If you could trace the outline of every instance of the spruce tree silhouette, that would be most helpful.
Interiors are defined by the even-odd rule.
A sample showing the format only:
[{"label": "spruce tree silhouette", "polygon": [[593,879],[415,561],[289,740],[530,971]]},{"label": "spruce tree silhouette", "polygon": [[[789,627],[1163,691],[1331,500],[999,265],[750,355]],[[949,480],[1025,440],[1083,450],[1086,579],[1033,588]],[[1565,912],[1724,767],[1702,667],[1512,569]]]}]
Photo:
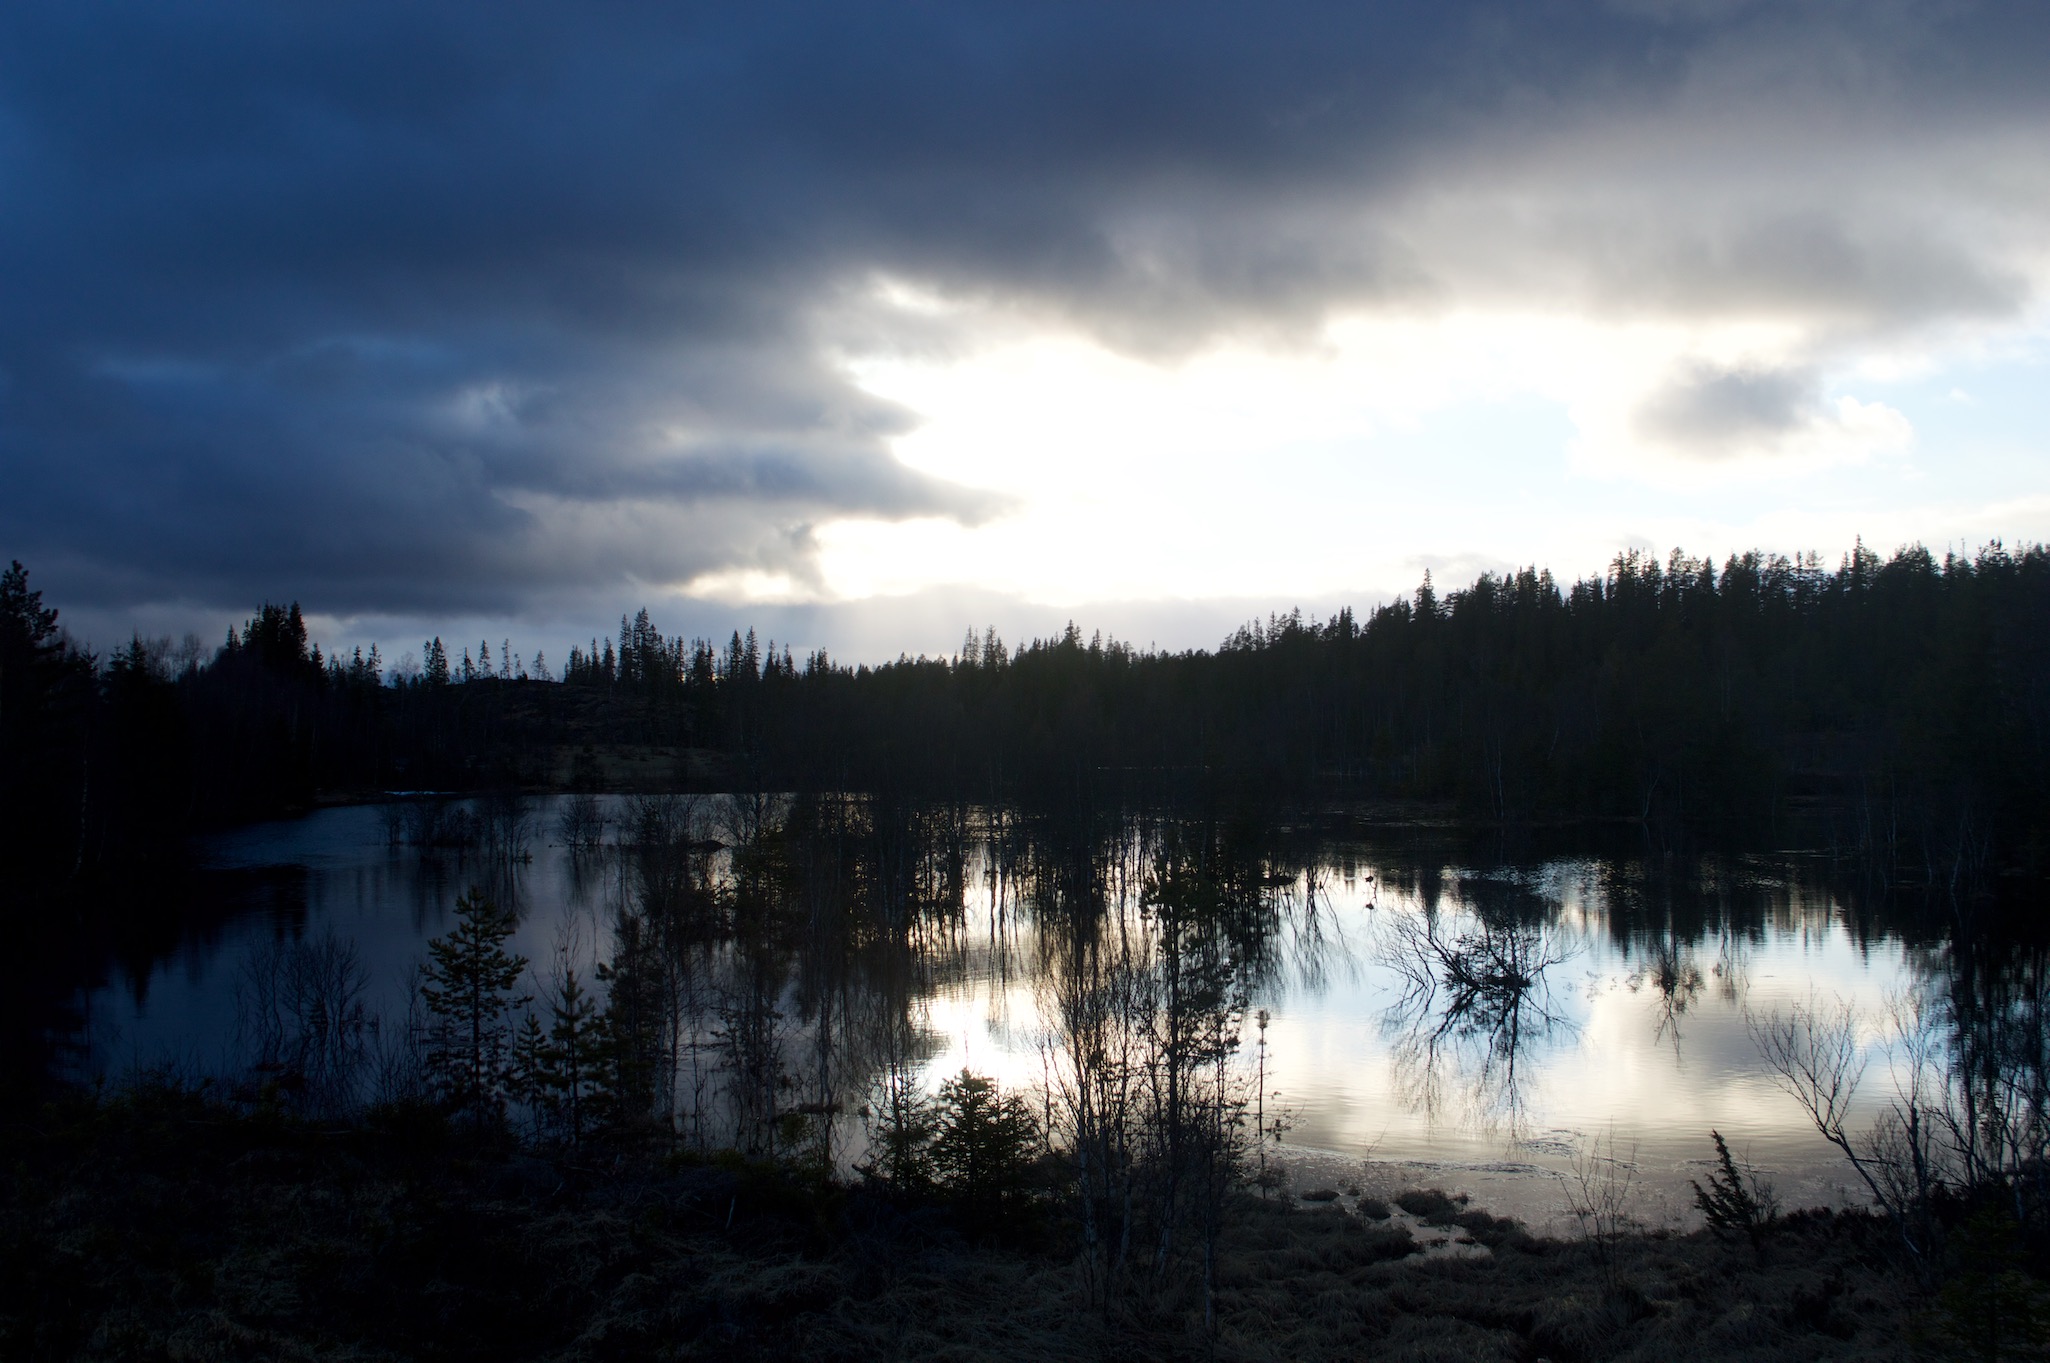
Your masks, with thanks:
[{"label": "spruce tree silhouette", "polygon": [[456,902],[457,924],[449,934],[429,941],[429,962],[423,969],[419,993],[432,1019],[426,1061],[429,1074],[452,1108],[481,1128],[501,1115],[509,1078],[510,1011],[529,1000],[513,998],[512,991],[529,962],[504,947],[516,928],[516,921],[475,888]]}]

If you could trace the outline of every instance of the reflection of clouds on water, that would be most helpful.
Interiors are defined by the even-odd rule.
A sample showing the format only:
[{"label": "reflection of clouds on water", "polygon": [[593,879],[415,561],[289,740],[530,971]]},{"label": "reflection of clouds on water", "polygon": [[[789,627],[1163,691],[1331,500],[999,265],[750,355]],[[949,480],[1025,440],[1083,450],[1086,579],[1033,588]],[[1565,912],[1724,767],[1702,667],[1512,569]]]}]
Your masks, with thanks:
[{"label": "reflection of clouds on water", "polygon": [[[1327,838],[1295,828],[1224,849],[1218,875],[1232,886],[1234,966],[1243,972],[1249,1014],[1269,1008],[1268,1083],[1299,1116],[1293,1139],[1331,1150],[1463,1167],[1554,1159],[1553,1136],[1609,1129],[1640,1146],[1649,1176],[1675,1179],[1705,1154],[1712,1125],[1795,1184],[1835,1177],[1834,1158],[1762,1072],[1742,1015],[1826,993],[1873,1010],[1909,986],[2000,996],[2002,966],[1907,946],[1897,930],[1829,894],[1798,862],[1767,858],[1708,859],[1691,869],[1659,871],[1631,858],[1554,858],[1507,866],[1402,836]],[[262,905],[94,991],[92,1024],[104,1061],[211,1053],[233,1022],[227,982],[255,945],[281,935],[334,935],[355,942],[371,982],[367,1006],[390,1010],[427,938],[447,931],[454,897],[488,872],[521,917],[513,949],[546,963],[566,931],[585,962],[608,955],[620,902],[647,893],[647,867],[615,846],[635,811],[613,799],[604,808],[613,843],[579,857],[560,844],[558,801],[536,807],[532,863],[493,869],[462,849],[392,848],[379,809],[337,809],[220,838],[211,848],[222,875],[269,875]],[[965,1063],[1019,1085],[1038,1084],[1055,1022],[1048,984],[1079,935],[1143,929],[1139,895],[1161,840],[1161,822],[1132,814],[1076,816],[1069,825],[997,809],[931,820],[912,810],[896,875],[925,875],[959,888],[904,921],[891,998],[849,1014],[906,1017],[928,1086]],[[809,1046],[806,978],[853,971],[852,959],[792,963],[790,1047]],[[774,808],[722,811],[726,824],[782,817]],[[724,851],[710,858],[717,875],[731,868]],[[1454,963],[1482,961],[1462,980]]]}]

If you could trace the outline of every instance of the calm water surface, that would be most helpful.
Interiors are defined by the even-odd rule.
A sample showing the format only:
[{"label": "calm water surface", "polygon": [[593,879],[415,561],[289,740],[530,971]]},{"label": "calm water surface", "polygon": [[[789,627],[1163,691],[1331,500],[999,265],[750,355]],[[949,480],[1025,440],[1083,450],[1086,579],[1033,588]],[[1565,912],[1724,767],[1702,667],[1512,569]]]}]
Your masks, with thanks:
[{"label": "calm water surface", "polygon": [[[1542,1223],[1558,1207],[1558,1175],[1597,1138],[1635,1156],[1646,1220],[1685,1219],[1687,1177],[1699,1176],[1713,1127],[1772,1178],[1790,1204],[1845,1201],[1846,1170],[1761,1066],[1745,1015],[1841,996],[1871,1016],[1866,1103],[1887,1096],[1883,1010],[1928,980],[1930,951],[1852,914],[1793,858],[1719,859],[1654,878],[1632,859],[1563,857],[1509,864],[1436,849],[1417,834],[1276,837],[1289,851],[1262,853],[1259,886],[1272,926],[1246,979],[1241,1064],[1264,1069],[1267,1119],[1281,1118],[1298,1185],[1366,1174],[1383,1182],[1446,1184]],[[237,982],[249,959],[281,942],[332,935],[355,943],[368,976],[372,1009],[395,1015],[427,939],[449,929],[455,897],[473,882],[492,881],[522,914],[515,947],[536,964],[607,956],[619,907],[637,896],[633,854],[614,847],[573,859],[556,836],[560,799],[538,803],[531,860],[505,878],[482,858],[392,845],[380,807],[341,808],[238,831],[206,845],[209,874],[236,911],[147,972],[119,973],[88,999],[90,1067],[109,1073],[161,1062],[221,1073],[238,1064]],[[959,871],[954,912],[940,930],[917,934],[912,1016],[929,1085],[965,1066],[1026,1087],[1043,1081],[1045,1046],[1059,1037],[1049,976],[1062,952],[1033,868],[1050,859],[1003,817],[983,814],[951,845]],[[1135,912],[1148,861],[1146,833],[1114,833],[1092,852],[1111,920]],[[1448,981],[1445,953],[1481,947],[1529,977],[1509,998],[1462,999]],[[625,801],[607,800],[614,829],[627,821]]]}]

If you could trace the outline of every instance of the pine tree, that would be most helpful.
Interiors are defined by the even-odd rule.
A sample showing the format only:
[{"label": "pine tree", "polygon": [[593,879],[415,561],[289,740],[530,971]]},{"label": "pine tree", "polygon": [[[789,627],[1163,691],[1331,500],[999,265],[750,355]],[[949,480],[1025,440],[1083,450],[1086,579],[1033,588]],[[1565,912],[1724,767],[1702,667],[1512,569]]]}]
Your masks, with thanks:
[{"label": "pine tree", "polygon": [[597,1002],[580,984],[573,968],[565,968],[561,985],[549,1002],[550,1021],[546,1041],[538,1048],[534,1077],[546,1110],[555,1119],[571,1149],[579,1148],[602,1088],[603,1037]]},{"label": "pine tree", "polygon": [[85,727],[94,685],[95,660],[72,646],[58,625],[58,610],[42,604],[41,591],[29,589],[27,571],[18,560],[0,574],[0,866],[5,868],[0,892],[20,884],[25,873],[68,870],[75,874],[86,853],[85,824],[91,785],[88,774],[90,748]]},{"label": "pine tree", "polygon": [[430,959],[423,971],[419,994],[432,1018],[426,1061],[430,1077],[453,1107],[481,1125],[501,1113],[508,1080],[509,1011],[526,1001],[510,994],[528,963],[525,958],[507,951],[505,945],[518,925],[475,888],[456,902],[457,924],[448,935],[428,942]]},{"label": "pine tree", "polygon": [[932,1102],[923,1092],[913,1067],[891,1062],[877,1081],[869,1109],[869,1155],[861,1171],[869,1176],[882,1179],[901,1193],[917,1194],[926,1190],[933,1180],[934,1169],[931,1147],[938,1123]]},{"label": "pine tree", "polygon": [[1739,1172],[1724,1139],[1718,1131],[1710,1131],[1717,1154],[1716,1168],[1710,1171],[1708,1186],[1691,1179],[1697,1205],[1711,1231],[1719,1237],[1741,1233],[1762,1257],[1766,1237],[1778,1220],[1778,1204],[1771,1188]]},{"label": "pine tree", "polygon": [[1017,1094],[1004,1094],[994,1080],[965,1070],[944,1082],[939,1090],[936,1128],[929,1148],[932,1166],[942,1184],[973,1214],[994,1215],[1023,1193],[1040,1134],[1030,1108]]},{"label": "pine tree", "polygon": [[608,1004],[602,1022],[604,1081],[612,1120],[627,1128],[644,1123],[666,1107],[660,1079],[673,1060],[665,1005],[669,983],[665,965],[643,917],[623,912],[617,922],[614,957],[598,966],[598,978],[609,986]]},{"label": "pine tree", "polygon": [[540,1140],[550,1116],[550,1091],[543,1078],[548,1037],[537,1015],[532,1010],[524,1010],[513,1038],[509,1085],[510,1096],[528,1112],[533,1139]]}]

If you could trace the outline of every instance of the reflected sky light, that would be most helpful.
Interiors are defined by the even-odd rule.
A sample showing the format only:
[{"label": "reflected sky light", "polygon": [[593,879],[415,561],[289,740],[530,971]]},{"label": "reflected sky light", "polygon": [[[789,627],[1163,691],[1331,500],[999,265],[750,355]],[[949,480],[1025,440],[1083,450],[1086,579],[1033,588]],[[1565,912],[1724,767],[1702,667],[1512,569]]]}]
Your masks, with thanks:
[{"label": "reflected sky light", "polygon": [[[1844,1172],[1795,1103],[1762,1071],[1744,1014],[1845,1000],[1865,1018],[1866,1075],[1860,1120],[1889,1094],[1887,1006],[1918,984],[1916,950],[1896,936],[1860,936],[1843,906],[1789,878],[1790,865],[1760,858],[1715,869],[1717,891],[1692,897],[1705,927],[1690,936],[1650,907],[1624,921],[1617,894],[1667,895],[1627,864],[1575,859],[1507,867],[1430,860],[1355,842],[1326,846],[1314,866],[1315,936],[1306,873],[1272,884],[1281,924],[1268,971],[1249,998],[1240,1062],[1254,1062],[1254,1011],[1268,1008],[1268,1115],[1286,1118],[1290,1145],[1344,1159],[1406,1162],[1544,1178],[1596,1135],[1636,1149],[1647,1179],[1682,1193],[1716,1128],[1797,1200],[1835,1200]],[[394,1016],[426,938],[448,930],[453,900],[480,872],[461,860],[388,847],[377,810],[347,807],[220,837],[210,845],[215,863],[268,876],[242,913],[195,937],[141,980],[116,973],[90,1000],[96,1064],[112,1071],[166,1061],[215,1070],[235,1052],[235,981],[242,962],[269,941],[335,933],[358,944],[376,1008]],[[965,1067],[1027,1090],[1041,1085],[1057,1023],[1041,971],[1048,936],[983,844],[971,843],[964,917],[929,933],[925,954],[931,985],[914,1003],[929,1089]],[[1435,1051],[1421,1043],[1442,1020],[1446,990],[1424,1011],[1405,1010],[1399,926],[1431,915],[1448,941],[1488,921],[1521,925],[1551,956],[1512,1058],[1495,1048],[1489,1027],[1449,1028]],[[518,884],[524,918],[512,945],[536,964],[531,993],[564,948],[583,972],[608,952],[621,875],[616,859],[579,865],[544,836]],[[802,1024],[791,1002],[788,1046],[802,1050]]]}]

